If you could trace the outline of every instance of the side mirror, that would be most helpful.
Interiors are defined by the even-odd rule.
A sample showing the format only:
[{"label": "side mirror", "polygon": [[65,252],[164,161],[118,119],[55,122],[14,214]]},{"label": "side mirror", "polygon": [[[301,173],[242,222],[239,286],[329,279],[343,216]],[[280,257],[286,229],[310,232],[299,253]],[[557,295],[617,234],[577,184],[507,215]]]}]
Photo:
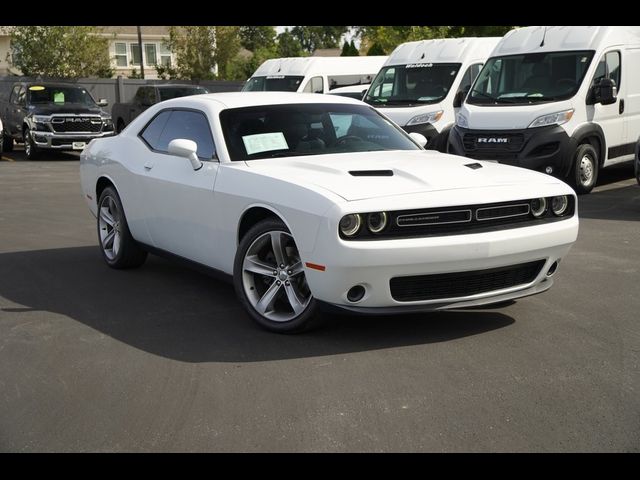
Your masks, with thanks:
[{"label": "side mirror", "polygon": [[460,108],[462,104],[467,95],[469,90],[459,90],[454,97],[453,102],[453,107],[456,108]]},{"label": "side mirror", "polygon": [[617,88],[614,80],[607,78],[603,78],[598,84],[594,86],[594,94],[595,102],[603,105],[607,105],[615,103],[617,99]]},{"label": "side mirror", "polygon": [[173,139],[168,146],[168,152],[171,154],[189,159],[194,170],[198,170],[204,165],[199,159],[197,155],[197,145],[194,141],[186,139]]},{"label": "side mirror", "polygon": [[423,135],[419,133],[415,132],[408,133],[412,139],[422,147],[425,148],[428,142],[427,138]]},{"label": "side mirror", "polygon": [[97,105],[101,107],[105,107],[108,106],[109,103],[108,102],[106,99],[102,98],[103,99],[99,99],[99,102],[98,100]]}]

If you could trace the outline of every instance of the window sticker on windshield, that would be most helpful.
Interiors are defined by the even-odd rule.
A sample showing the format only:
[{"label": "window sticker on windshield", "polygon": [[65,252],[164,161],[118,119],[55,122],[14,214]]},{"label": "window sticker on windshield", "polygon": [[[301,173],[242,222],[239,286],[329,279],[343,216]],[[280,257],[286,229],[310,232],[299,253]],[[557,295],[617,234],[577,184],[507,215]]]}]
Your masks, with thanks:
[{"label": "window sticker on windshield", "polygon": [[28,88],[30,89],[28,90],[33,91],[41,91],[45,89],[45,87],[43,86],[32,86]]},{"label": "window sticker on windshield", "polygon": [[242,138],[248,155],[269,151],[280,150],[285,150],[290,149],[282,132],[274,132],[272,133],[257,134],[244,136]]},{"label": "window sticker on windshield", "polygon": [[416,63],[412,64],[408,64],[404,67],[407,68],[428,68],[433,66],[433,64],[431,63]]},{"label": "window sticker on windshield", "polygon": [[65,101],[65,97],[63,92],[54,92],[54,103],[64,103]]},{"label": "window sticker on windshield", "polygon": [[283,79],[286,77],[283,75],[271,75],[266,77],[268,79]]}]

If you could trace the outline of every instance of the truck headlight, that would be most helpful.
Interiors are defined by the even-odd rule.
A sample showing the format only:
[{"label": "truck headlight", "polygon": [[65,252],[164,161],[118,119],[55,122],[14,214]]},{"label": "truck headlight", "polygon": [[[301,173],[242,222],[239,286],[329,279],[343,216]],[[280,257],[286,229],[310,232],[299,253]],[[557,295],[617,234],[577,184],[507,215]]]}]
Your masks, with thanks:
[{"label": "truck headlight", "polygon": [[554,113],[541,116],[535,119],[527,128],[533,128],[552,125],[561,125],[569,121],[572,117],[574,113],[574,109],[571,109],[563,111]]},{"label": "truck headlight", "polygon": [[468,122],[465,116],[460,113],[457,115],[456,122],[456,123],[459,127],[464,128],[468,128]]},{"label": "truck headlight", "polygon": [[443,114],[443,110],[438,110],[440,111],[436,111],[428,113],[415,116],[409,120],[409,122],[405,125],[413,125],[429,123],[433,123],[437,122],[441,118]]},{"label": "truck headlight", "polygon": [[47,116],[38,115],[34,115],[33,114],[32,119],[35,125],[34,131],[49,131],[49,129],[46,124],[46,123],[50,121],[51,117]]}]

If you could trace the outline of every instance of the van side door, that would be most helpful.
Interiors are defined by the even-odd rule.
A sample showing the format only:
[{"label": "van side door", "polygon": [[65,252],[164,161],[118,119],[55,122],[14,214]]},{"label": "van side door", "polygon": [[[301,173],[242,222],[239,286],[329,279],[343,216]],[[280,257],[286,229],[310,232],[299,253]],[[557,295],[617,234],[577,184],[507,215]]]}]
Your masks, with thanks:
[{"label": "van side door", "polygon": [[[620,162],[624,156],[625,147],[624,120],[623,108],[620,103],[624,104],[626,81],[622,81],[621,70],[621,52],[616,49],[605,52],[598,60],[597,66],[592,80],[587,98],[587,119],[599,125],[602,129],[605,136],[606,148],[604,166]],[[604,78],[608,78],[614,81],[617,88],[617,97],[614,103],[606,105],[594,102],[594,87]]]},{"label": "van side door", "polygon": [[626,94],[624,100],[625,134],[625,144],[633,147],[635,152],[635,147],[640,138],[640,81],[640,47],[625,49],[623,52],[623,75],[626,86]]}]

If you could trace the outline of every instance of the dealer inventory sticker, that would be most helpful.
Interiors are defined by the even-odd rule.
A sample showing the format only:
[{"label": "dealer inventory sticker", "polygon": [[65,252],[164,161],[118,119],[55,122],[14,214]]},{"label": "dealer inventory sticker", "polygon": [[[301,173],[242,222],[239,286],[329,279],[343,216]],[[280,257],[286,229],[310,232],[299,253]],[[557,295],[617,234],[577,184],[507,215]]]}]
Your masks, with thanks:
[{"label": "dealer inventory sticker", "polygon": [[274,132],[272,133],[266,133],[243,136],[242,138],[248,155],[250,155],[267,151],[282,150],[290,149],[282,132]]}]

